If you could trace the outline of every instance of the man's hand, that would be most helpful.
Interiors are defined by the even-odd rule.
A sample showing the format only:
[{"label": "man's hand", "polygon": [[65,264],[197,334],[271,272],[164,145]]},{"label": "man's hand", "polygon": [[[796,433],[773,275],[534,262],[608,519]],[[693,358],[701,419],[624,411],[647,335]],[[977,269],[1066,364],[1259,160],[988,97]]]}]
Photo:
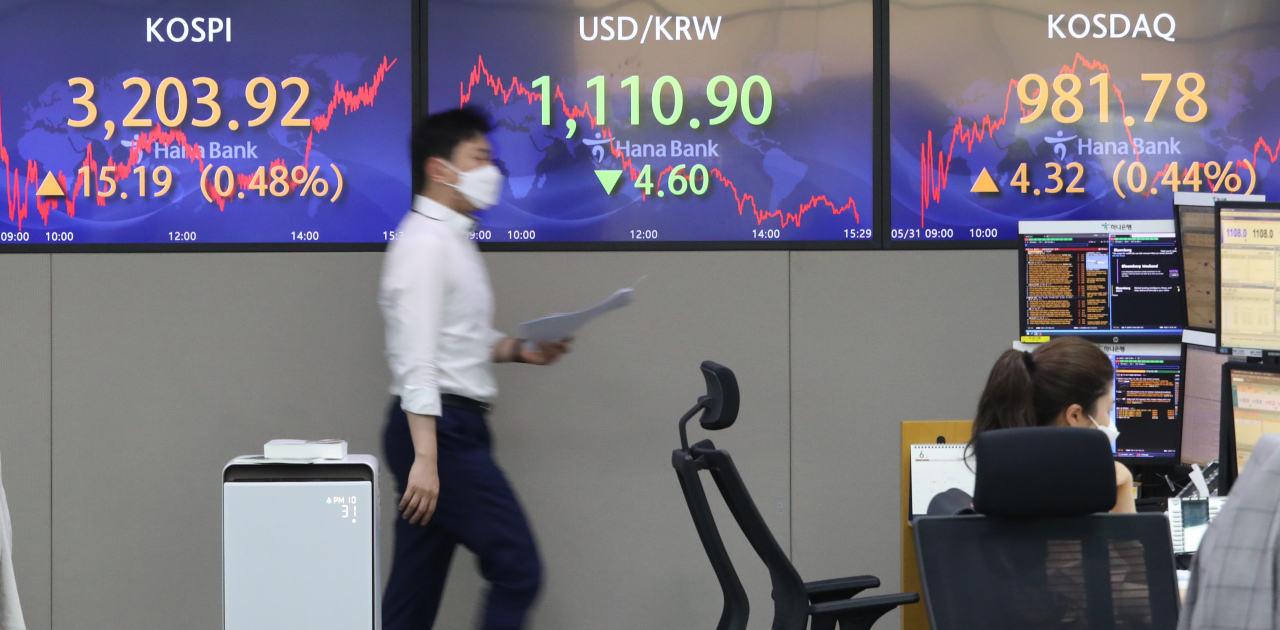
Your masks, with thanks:
[{"label": "man's hand", "polygon": [[406,489],[398,508],[403,518],[416,525],[425,525],[436,509],[440,487],[437,464],[437,444],[435,428],[436,418],[406,411],[407,418],[413,443],[415,458],[408,475]]},{"label": "man's hand", "polygon": [[518,350],[524,363],[542,366],[550,365],[556,362],[561,356],[570,352],[573,339],[569,338],[556,342],[540,342],[536,350],[531,351],[521,347]]},{"label": "man's hand", "polygon": [[440,487],[439,478],[436,464],[434,460],[419,456],[415,458],[408,477],[406,490],[398,508],[403,518],[415,525],[425,525],[434,513],[437,503]]}]

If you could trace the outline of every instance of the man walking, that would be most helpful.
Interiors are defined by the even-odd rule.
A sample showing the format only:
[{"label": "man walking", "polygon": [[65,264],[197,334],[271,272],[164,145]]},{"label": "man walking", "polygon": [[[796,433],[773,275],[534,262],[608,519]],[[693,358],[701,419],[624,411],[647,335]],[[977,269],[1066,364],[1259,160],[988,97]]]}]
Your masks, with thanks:
[{"label": "man walking", "polygon": [[393,376],[391,404],[384,436],[385,456],[403,494],[396,526],[394,560],[382,607],[384,630],[427,630],[433,626],[455,547],[460,543],[478,556],[482,575],[489,583],[481,627],[487,630],[515,630],[523,627],[541,581],[541,566],[526,516],[492,455],[486,415],[497,393],[492,364],[506,362],[550,365],[569,349],[569,341],[540,344],[536,351],[525,348],[523,340],[507,337],[492,328],[494,305],[489,279],[480,253],[469,237],[475,223],[469,215],[497,203],[504,178],[492,161],[492,148],[485,135],[492,130],[486,115],[470,108],[429,115],[414,131],[412,140],[415,198],[385,256],[379,298],[386,325],[387,356]]}]

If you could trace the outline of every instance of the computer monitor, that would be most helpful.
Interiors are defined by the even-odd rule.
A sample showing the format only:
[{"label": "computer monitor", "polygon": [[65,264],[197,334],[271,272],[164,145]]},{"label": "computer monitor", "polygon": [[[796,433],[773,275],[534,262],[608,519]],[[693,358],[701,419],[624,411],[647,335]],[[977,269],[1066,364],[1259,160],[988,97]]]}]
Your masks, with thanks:
[{"label": "computer monitor", "polygon": [[1220,494],[1228,493],[1236,478],[1247,466],[1250,455],[1259,438],[1265,433],[1280,433],[1280,365],[1230,361],[1223,364],[1221,374],[1220,451]]},{"label": "computer monitor", "polygon": [[[1174,196],[1174,218],[1182,256],[1182,271],[1187,312],[1186,320],[1188,329],[1210,333],[1217,332],[1216,275],[1216,225],[1214,204],[1219,201],[1242,202],[1265,202],[1265,195],[1220,194],[1188,192],[1177,192]],[[1219,378],[1215,369],[1213,380]],[[1215,402],[1214,409],[1215,415],[1217,407]]]},{"label": "computer monitor", "polygon": [[1280,203],[1262,203],[1218,202],[1216,227],[1217,241],[1217,318],[1220,330],[1218,346],[1232,354],[1255,357],[1280,355],[1280,284],[1276,267],[1280,264]]},{"label": "computer monitor", "polygon": [[1210,206],[1175,206],[1175,219],[1181,246],[1187,316],[1187,328],[1204,332],[1216,332],[1217,327],[1216,282],[1216,245],[1214,208]]},{"label": "computer monitor", "polygon": [[1185,322],[1185,305],[1178,240],[1173,220],[1161,221],[1021,221],[1020,284],[1022,293],[1021,324],[1023,342],[1036,342],[1063,335],[1083,336],[1099,343],[1144,342],[1180,342]]},{"label": "computer monitor", "polygon": [[1219,458],[1219,442],[1221,407],[1221,383],[1222,365],[1230,358],[1213,348],[1184,343],[1182,399],[1179,406],[1182,416],[1182,440],[1181,461],[1186,464],[1198,464],[1203,467]]},{"label": "computer monitor", "polygon": [[1120,435],[1116,443],[1116,456],[1120,461],[1133,465],[1172,466],[1180,462],[1183,430],[1179,406],[1182,400],[1183,378],[1182,344],[1122,344],[1100,346],[1112,360],[1115,372],[1115,408],[1113,419]]}]

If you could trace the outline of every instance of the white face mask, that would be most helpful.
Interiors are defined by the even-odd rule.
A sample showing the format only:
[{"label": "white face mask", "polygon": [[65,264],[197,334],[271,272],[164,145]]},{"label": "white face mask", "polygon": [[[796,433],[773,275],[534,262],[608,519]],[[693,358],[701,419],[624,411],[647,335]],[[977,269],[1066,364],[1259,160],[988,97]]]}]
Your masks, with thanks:
[{"label": "white face mask", "polygon": [[1120,431],[1114,426],[1114,423],[1106,425],[1099,425],[1090,414],[1088,417],[1095,426],[1095,427],[1103,432],[1111,442],[1114,450],[1116,441],[1120,435]]},{"label": "white face mask", "polygon": [[448,168],[458,174],[458,182],[449,186],[459,191],[467,201],[473,205],[477,210],[484,210],[496,204],[500,197],[504,178],[500,170],[494,164],[487,164],[469,171],[461,171],[445,160],[439,160]]}]

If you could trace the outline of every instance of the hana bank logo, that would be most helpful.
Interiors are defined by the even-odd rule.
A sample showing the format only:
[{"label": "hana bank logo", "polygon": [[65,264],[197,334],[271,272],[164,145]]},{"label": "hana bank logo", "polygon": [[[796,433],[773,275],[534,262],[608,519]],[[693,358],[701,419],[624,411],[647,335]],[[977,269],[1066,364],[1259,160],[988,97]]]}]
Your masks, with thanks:
[{"label": "hana bank logo", "polygon": [[1068,151],[1066,143],[1079,137],[1075,135],[1069,136],[1064,136],[1063,131],[1059,130],[1055,136],[1048,136],[1044,138],[1044,141],[1052,146],[1055,160],[1060,162],[1066,159],[1068,155]]},{"label": "hana bank logo", "polygon": [[604,138],[602,132],[598,132],[594,134],[595,139],[584,139],[582,142],[590,148],[593,161],[598,165],[604,164],[606,156],[606,146],[611,152],[612,148],[612,140]]}]

